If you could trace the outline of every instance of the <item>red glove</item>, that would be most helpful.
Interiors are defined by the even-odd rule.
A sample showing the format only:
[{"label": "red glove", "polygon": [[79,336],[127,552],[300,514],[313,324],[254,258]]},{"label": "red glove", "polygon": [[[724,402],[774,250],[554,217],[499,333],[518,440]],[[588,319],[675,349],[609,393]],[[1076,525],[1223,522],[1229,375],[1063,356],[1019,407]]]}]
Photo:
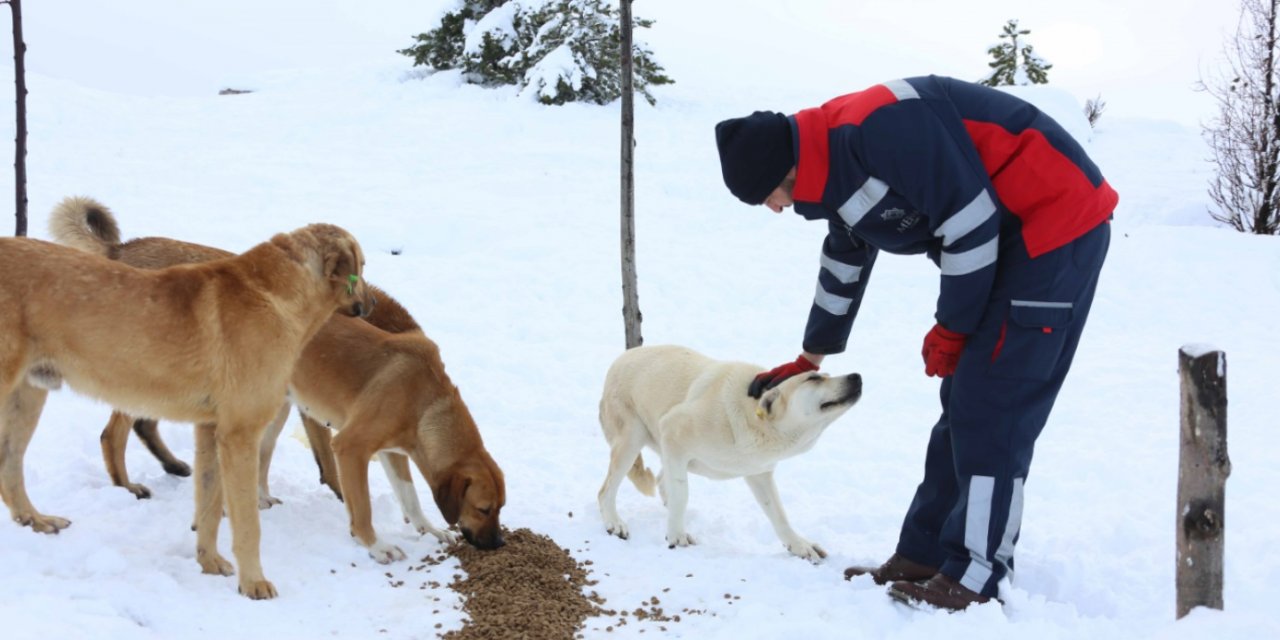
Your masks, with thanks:
[{"label": "red glove", "polygon": [[936,323],[925,337],[922,350],[922,355],[925,365],[925,373],[929,376],[946,377],[952,375],[955,371],[959,358],[967,339],[966,335],[953,332]]},{"label": "red glove", "polygon": [[801,355],[793,362],[784,364],[757,375],[750,384],[748,390],[748,396],[759,399],[765,390],[770,389],[790,377],[803,373],[818,370],[819,366]]}]

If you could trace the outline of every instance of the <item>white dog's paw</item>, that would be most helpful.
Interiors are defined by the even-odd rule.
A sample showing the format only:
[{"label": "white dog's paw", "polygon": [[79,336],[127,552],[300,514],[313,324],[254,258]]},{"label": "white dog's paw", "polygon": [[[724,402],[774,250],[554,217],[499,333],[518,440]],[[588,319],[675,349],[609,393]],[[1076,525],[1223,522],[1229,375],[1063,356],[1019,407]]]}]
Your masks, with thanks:
[{"label": "white dog's paw", "polygon": [[802,538],[798,538],[790,543],[784,543],[789,552],[794,555],[805,559],[816,564],[827,557],[827,552],[819,545],[808,541]]},{"label": "white dog's paw", "polygon": [[690,546],[695,544],[693,537],[686,532],[679,532],[675,533],[667,533],[666,540],[670,548]]},{"label": "white dog's paw", "polygon": [[272,506],[282,504],[282,500],[268,494],[260,491],[259,494],[258,506],[259,510],[266,510],[271,508]]},{"label": "white dog's paw", "polygon": [[624,540],[629,539],[629,531],[625,523],[620,519],[609,520],[607,518],[605,522],[607,532]]},{"label": "white dog's paw", "polygon": [[406,555],[399,547],[379,540],[369,547],[369,555],[376,561],[381,564],[387,564],[405,559]]}]

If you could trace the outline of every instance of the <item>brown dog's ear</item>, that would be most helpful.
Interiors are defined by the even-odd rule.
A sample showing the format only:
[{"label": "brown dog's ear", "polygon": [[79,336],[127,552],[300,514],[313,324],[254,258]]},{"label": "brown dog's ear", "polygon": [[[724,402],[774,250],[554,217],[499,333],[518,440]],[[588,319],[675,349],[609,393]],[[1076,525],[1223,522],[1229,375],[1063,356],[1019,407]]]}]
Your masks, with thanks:
[{"label": "brown dog's ear", "polygon": [[505,492],[505,481],[503,472],[495,464],[493,468],[494,470],[494,478],[497,484],[498,492],[498,501],[499,507],[505,506],[506,499]]},{"label": "brown dog's ear", "polygon": [[324,275],[329,278],[337,278],[345,281],[351,275],[359,275],[359,271],[352,250],[348,247],[340,246],[336,243],[328,247],[324,255]]},{"label": "brown dog's ear", "polygon": [[341,255],[339,252],[330,249],[324,253],[322,269],[322,275],[327,278],[334,278]]},{"label": "brown dog's ear", "polygon": [[470,478],[460,473],[456,469],[450,474],[448,479],[432,487],[434,499],[445,521],[450,525],[456,524],[460,516],[466,490],[471,482]]}]

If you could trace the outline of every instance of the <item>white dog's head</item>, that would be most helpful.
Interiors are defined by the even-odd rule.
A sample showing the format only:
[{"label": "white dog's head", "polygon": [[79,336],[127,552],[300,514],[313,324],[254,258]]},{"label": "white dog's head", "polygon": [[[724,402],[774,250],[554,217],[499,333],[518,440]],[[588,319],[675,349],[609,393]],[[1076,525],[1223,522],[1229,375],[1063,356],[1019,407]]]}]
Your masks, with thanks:
[{"label": "white dog's head", "polygon": [[817,373],[807,373],[791,377],[761,395],[757,408],[757,416],[782,428],[793,426],[808,428],[819,425],[825,427],[842,415],[860,399],[862,388],[862,377],[856,373],[835,377]]}]

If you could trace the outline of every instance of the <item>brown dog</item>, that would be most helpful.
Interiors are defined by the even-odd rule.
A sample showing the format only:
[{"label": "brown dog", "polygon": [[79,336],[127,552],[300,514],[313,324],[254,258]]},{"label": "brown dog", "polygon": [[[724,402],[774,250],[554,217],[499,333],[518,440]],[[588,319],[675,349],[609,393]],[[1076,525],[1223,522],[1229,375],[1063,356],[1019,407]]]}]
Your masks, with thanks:
[{"label": "brown dog", "polygon": [[383,562],[404,558],[402,550],[379,540],[372,526],[367,472],[369,457],[378,453],[406,516],[421,530],[425,521],[409,478],[406,455],[416,464],[431,488],[435,501],[448,524],[456,525],[468,542],[484,550],[503,545],[498,515],[505,502],[504,475],[486,451],[471,414],[446,373],[436,345],[419,330],[393,334],[361,321],[336,317],[306,346],[291,385],[291,397],[305,417],[339,431],[332,443],[353,535],[369,548],[371,555]]},{"label": "brown dog", "polygon": [[[423,513],[413,487],[406,454],[413,458],[432,489],[437,504],[449,525],[457,525],[469,542],[482,549],[502,545],[498,514],[506,499],[503,474],[486,451],[473,418],[446,374],[435,344],[427,338],[410,314],[390,296],[371,286],[379,303],[362,321],[344,322],[335,315],[306,347],[293,377],[290,391],[298,405],[324,482],[334,488],[347,503],[352,533],[380,563],[404,558],[402,550],[379,541],[371,523],[367,477],[368,458],[378,453],[405,516],[420,533],[430,533],[442,541],[451,542],[453,536],[432,526]],[[54,210],[53,236],[61,242],[136,265],[156,268],[181,262],[210,260],[225,251],[164,238],[142,238],[120,244],[117,222],[107,208],[87,198],[67,199]],[[123,443],[128,434],[128,419],[113,417],[102,438],[109,471],[114,465],[124,476]],[[264,472],[282,420],[277,421],[263,438],[261,455]],[[339,456],[336,470],[327,427],[341,431],[332,443]],[[203,505],[197,513],[217,514],[213,505]]]},{"label": "brown dog", "polygon": [[[26,238],[0,239],[0,272],[21,275],[0,280],[0,491],[15,520],[40,532],[55,532],[69,525],[67,520],[41,514],[31,504],[24,488],[23,458],[49,389],[59,388],[63,381],[80,392],[103,400],[132,414],[196,423],[211,445],[216,439],[216,465],[197,462],[197,472],[215,474],[219,464],[223,481],[210,486],[208,493],[226,494],[241,593],[256,599],[276,596],[260,565],[256,454],[262,431],[277,413],[298,353],[337,309],[358,316],[369,306],[369,295],[361,277],[364,260],[359,244],[347,231],[333,225],[313,224],[256,246],[242,254],[222,260],[157,270],[139,269],[67,247]],[[234,568],[211,547],[199,547],[198,560],[205,571],[230,575]]]},{"label": "brown dog", "polygon": [[[228,258],[235,254],[220,249],[163,238],[141,238],[122,243],[117,223],[109,209],[90,198],[70,197],[59,203],[51,213],[49,231],[55,242],[143,269],[160,269],[180,264],[199,263]],[[157,420],[132,416],[119,410],[113,412],[100,437],[105,466],[114,485],[124,487],[140,499],[150,497],[150,489],[144,485],[131,482],[125,462],[125,447],[131,426],[168,473],[185,477],[191,475],[190,467],[171,453],[157,432]],[[268,470],[276,441],[287,419],[290,405],[284,401],[280,410],[265,431],[259,449],[259,477],[258,488],[259,508],[264,509],[281,502],[270,494]],[[331,459],[322,464],[322,481],[338,493],[336,470]],[[328,433],[322,429],[307,435],[328,439]],[[378,301],[382,293],[371,287],[372,300]],[[372,319],[377,307],[366,309],[366,316]]]}]

